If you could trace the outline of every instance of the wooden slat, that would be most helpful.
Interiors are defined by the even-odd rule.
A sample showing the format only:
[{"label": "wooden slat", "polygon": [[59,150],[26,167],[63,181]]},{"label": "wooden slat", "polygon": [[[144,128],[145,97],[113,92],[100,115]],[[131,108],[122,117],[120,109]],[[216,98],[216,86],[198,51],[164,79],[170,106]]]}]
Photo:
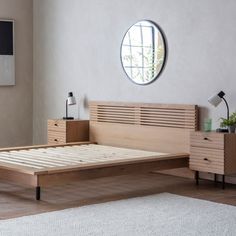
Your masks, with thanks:
[{"label": "wooden slat", "polygon": [[30,152],[26,153],[23,151],[14,151],[10,153],[12,154],[13,152],[14,156],[12,155],[9,157],[17,157],[15,158],[20,159],[28,162],[32,162],[34,164],[41,164],[47,166],[60,166],[64,165],[62,163],[58,163],[56,159],[56,161],[48,158],[44,158],[44,159],[40,157],[40,158],[34,154],[30,154]]},{"label": "wooden slat", "polygon": [[89,104],[91,108],[95,108],[98,106],[116,107],[118,106],[121,107],[126,107],[124,108],[131,107],[141,107],[150,108],[148,107],[162,108],[167,109],[165,108],[176,109],[195,109],[196,107],[196,105],[180,104],[167,104],[149,103],[135,103],[119,102],[101,101],[90,101]]},{"label": "wooden slat", "polygon": [[39,170],[39,169],[34,167],[22,165],[20,165],[14,162],[11,163],[10,161],[1,161],[1,158],[0,160],[0,169],[3,169],[16,171],[20,173],[24,173],[34,175],[35,172]]},{"label": "wooden slat", "polygon": [[[163,107],[161,108],[155,107],[155,103],[153,106],[154,107],[140,107],[141,111],[145,113],[145,112],[156,113],[160,112],[165,113],[169,113],[167,112],[174,113],[184,113],[188,112],[192,114],[194,114],[195,108],[195,107],[188,108],[190,107],[180,108],[180,109],[175,107],[171,108],[170,106],[169,109],[167,104],[167,107]],[[178,106],[177,104],[176,106]]]},{"label": "wooden slat", "polygon": [[[102,167],[106,167],[114,165],[118,165],[139,163],[143,163],[150,161],[171,160],[181,158],[187,158],[188,154],[184,153],[174,154],[170,154],[155,152],[123,148],[114,147],[90,144],[91,145],[77,145],[62,147],[41,148],[29,150],[28,151],[24,150],[4,152],[0,153],[1,168],[5,167],[5,163],[8,170],[13,164],[14,170],[17,166],[19,169],[32,168],[31,170],[35,170],[34,174],[63,172],[67,171],[98,168]],[[58,161],[54,159],[57,157]]]},{"label": "wooden slat", "polygon": [[144,126],[149,126],[164,127],[175,128],[184,129],[195,130],[195,127],[187,126],[188,125],[184,126],[176,124],[161,123],[149,122],[142,122],[140,123]]},{"label": "wooden slat", "polygon": [[135,121],[134,120],[130,120],[118,119],[104,119],[100,118],[96,120],[99,122],[103,122],[118,123],[122,123],[127,124],[125,123],[130,124],[135,124]]},{"label": "wooden slat", "polygon": [[29,158],[25,156],[21,156],[23,155],[21,153],[15,154],[10,153],[6,154],[1,154],[0,156],[0,160],[5,161],[11,162],[12,163],[16,163],[20,165],[24,166],[24,165],[37,168],[41,168],[51,166],[55,166],[53,165],[48,164],[40,162],[39,162],[33,158]]},{"label": "wooden slat", "polygon": [[167,127],[190,129],[197,130],[197,107],[193,105],[176,105],[158,104],[120,103],[94,102],[90,102],[90,119],[93,121],[108,123],[132,124],[136,124],[148,126]]},{"label": "wooden slat", "polygon": [[43,168],[43,166],[35,164],[32,164],[32,162],[30,163],[28,162],[24,162],[19,158],[16,159],[8,157],[7,156],[1,155],[0,158],[2,165],[1,163],[1,167],[5,165],[2,163],[5,163],[12,164],[24,167],[29,167],[37,169],[39,169]]},{"label": "wooden slat", "polygon": [[114,117],[123,117],[134,118],[135,116],[135,114],[133,113],[128,112],[126,113],[118,113],[110,111],[108,112],[99,112],[101,113],[97,112],[96,114],[93,114],[94,117],[109,116]]},{"label": "wooden slat", "polygon": [[[28,157],[32,159],[33,158],[38,161],[38,160],[43,163],[53,164],[60,166],[66,165],[68,162],[68,161],[64,161],[58,158],[59,157],[55,155],[55,156],[52,155],[48,156],[48,155],[41,152],[37,152],[37,150],[31,150],[29,151],[21,151],[21,153]],[[75,161],[71,160],[70,161],[72,163]]]},{"label": "wooden slat", "polygon": [[128,117],[118,116],[114,117],[110,116],[99,116],[98,115],[97,120],[103,120],[118,121],[122,121],[126,122],[125,121],[129,122],[133,122],[134,124],[135,120],[134,117]]},{"label": "wooden slat", "polygon": [[164,124],[162,125],[167,124],[169,124],[181,126],[185,126],[185,127],[187,126],[194,127],[193,122],[189,121],[183,123],[181,120],[171,119],[173,120],[166,119],[162,118],[164,119],[152,118],[141,118],[141,123],[144,122],[144,123],[148,123],[153,124],[151,123]]},{"label": "wooden slat", "polygon": [[93,109],[91,109],[95,111],[96,110],[98,114],[99,113],[110,112],[119,113],[117,114],[121,113],[124,114],[122,113],[127,113],[131,114],[135,113],[135,108],[129,109],[131,108],[124,108],[116,107],[118,108],[112,107],[114,108],[104,107],[97,107],[97,109]]},{"label": "wooden slat", "polygon": [[[142,115],[141,118],[142,119],[158,120],[171,121],[183,121],[181,120],[186,118],[182,116],[176,116],[176,117],[165,115],[156,115],[152,116],[146,115]],[[194,117],[188,117],[190,118],[186,119],[186,122],[193,123],[191,122],[195,122],[196,118]]]},{"label": "wooden slat", "polygon": [[130,111],[134,111],[135,107],[136,106],[131,107],[127,106],[110,106],[102,105],[98,105],[96,108],[99,110],[106,110],[104,109],[111,110],[115,110],[113,111],[118,110],[122,110],[120,111],[125,110]]},{"label": "wooden slat", "polygon": [[164,109],[160,110],[158,109],[148,110],[141,109],[141,113],[143,114],[154,115],[163,115],[180,116],[189,116],[187,117],[195,116],[195,110],[177,110],[175,109],[163,110]]},{"label": "wooden slat", "polygon": [[61,144],[49,145],[48,144],[44,145],[25,146],[16,147],[2,148],[0,150],[0,154],[1,152],[12,151],[27,150],[43,148],[54,147],[61,147],[74,145],[78,145],[91,144],[96,142],[84,141],[86,142],[73,142],[65,144]]}]

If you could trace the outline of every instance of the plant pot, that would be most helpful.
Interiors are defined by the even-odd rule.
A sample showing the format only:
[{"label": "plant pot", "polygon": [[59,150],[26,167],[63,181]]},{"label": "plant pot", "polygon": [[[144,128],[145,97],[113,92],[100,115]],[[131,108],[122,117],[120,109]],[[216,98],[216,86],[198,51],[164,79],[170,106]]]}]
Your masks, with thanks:
[{"label": "plant pot", "polygon": [[230,126],[228,126],[228,129],[229,133],[235,133],[236,126],[234,125]]}]

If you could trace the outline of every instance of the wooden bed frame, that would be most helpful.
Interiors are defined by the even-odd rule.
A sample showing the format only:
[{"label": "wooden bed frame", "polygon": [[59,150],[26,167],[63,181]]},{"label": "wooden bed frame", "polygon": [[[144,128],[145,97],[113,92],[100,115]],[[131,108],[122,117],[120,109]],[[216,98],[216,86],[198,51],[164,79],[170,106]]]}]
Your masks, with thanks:
[{"label": "wooden bed frame", "polygon": [[[95,142],[99,145],[104,145],[158,152],[162,152],[165,154],[159,155],[146,156],[137,158],[122,158],[121,160],[101,161],[81,165],[73,163],[73,165],[55,166],[48,167],[44,162],[43,168],[35,168],[30,165],[28,167],[18,162],[14,163],[7,163],[0,158],[0,178],[11,181],[32,186],[36,188],[36,199],[40,201],[40,187],[72,182],[73,181],[103,177],[147,172],[177,168],[188,167],[189,149],[189,136],[191,130],[197,130],[198,126],[198,108],[194,105],[178,105],[156,104],[124,103],[98,102],[90,102],[90,142],[71,143],[64,145],[46,145],[15,148],[1,149],[0,154],[9,156],[13,156],[21,160],[26,160],[37,165],[36,155],[34,149],[40,151],[42,156],[44,156],[43,150],[45,149],[45,154],[50,148],[57,151],[60,146],[66,147],[90,144]],[[60,154],[60,159],[55,159],[55,156],[49,156],[47,161],[54,164],[68,161],[69,157],[65,154],[66,161]]]}]

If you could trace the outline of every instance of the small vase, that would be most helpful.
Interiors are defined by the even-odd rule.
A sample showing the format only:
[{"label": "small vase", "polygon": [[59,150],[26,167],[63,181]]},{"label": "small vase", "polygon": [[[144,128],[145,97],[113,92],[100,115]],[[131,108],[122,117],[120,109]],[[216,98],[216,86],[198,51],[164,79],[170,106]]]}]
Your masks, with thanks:
[{"label": "small vase", "polygon": [[235,127],[236,129],[235,125],[231,125],[233,126],[229,126],[228,129],[229,133],[235,133]]}]

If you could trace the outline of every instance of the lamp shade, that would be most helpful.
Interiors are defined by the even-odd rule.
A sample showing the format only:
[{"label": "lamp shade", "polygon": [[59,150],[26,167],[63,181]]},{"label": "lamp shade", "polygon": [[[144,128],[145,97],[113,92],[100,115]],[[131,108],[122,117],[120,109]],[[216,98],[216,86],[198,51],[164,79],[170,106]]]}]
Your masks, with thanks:
[{"label": "lamp shade", "polygon": [[75,97],[74,97],[72,92],[69,92],[67,100],[67,104],[70,105],[75,105],[76,104],[76,100]]},{"label": "lamp shade", "polygon": [[208,102],[212,105],[216,107],[221,103],[222,99],[222,98],[218,96],[218,94],[211,96],[208,100]]}]

